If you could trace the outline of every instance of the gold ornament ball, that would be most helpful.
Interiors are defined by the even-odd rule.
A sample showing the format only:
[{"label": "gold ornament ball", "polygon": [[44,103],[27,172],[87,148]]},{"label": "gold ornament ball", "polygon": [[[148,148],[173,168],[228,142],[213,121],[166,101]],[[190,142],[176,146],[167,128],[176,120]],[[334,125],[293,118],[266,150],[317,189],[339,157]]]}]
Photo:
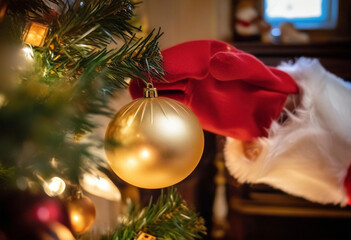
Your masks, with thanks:
[{"label": "gold ornament ball", "polygon": [[67,199],[66,205],[68,214],[72,229],[73,232],[77,234],[81,234],[87,232],[90,228],[94,222],[96,213],[94,205],[92,201],[87,197],[82,195],[83,194],[79,191],[72,196]]},{"label": "gold ornament ball", "polygon": [[109,124],[105,136],[105,149],[108,161],[113,171],[123,180],[137,187],[150,189],[163,188],[173,185],[181,181],[189,175],[195,168],[200,160],[203,151],[204,143],[204,138],[203,131],[199,122],[195,115],[189,108],[175,100],[163,97],[154,97],[153,93],[150,97],[140,98],[123,107],[114,117]]}]

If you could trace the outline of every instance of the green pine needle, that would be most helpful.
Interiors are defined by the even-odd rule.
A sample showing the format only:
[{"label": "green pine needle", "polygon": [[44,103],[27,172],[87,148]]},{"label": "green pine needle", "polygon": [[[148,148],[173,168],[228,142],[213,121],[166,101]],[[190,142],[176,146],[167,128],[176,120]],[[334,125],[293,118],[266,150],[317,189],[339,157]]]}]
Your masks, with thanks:
[{"label": "green pine needle", "polygon": [[[111,239],[114,240],[120,240],[135,239],[140,232],[146,233],[156,237],[159,240],[183,240],[202,239],[206,233],[206,229],[204,225],[204,220],[193,211],[189,209],[180,195],[175,188],[169,188],[166,192],[162,191],[161,195],[154,205],[150,200],[150,204],[145,208],[141,210],[131,202],[129,206],[128,217],[124,219]],[[110,239],[106,237],[105,239]]]},{"label": "green pine needle", "polygon": [[[88,117],[95,114],[110,116],[116,112],[107,105],[116,89],[127,88],[126,78],[132,78],[147,81],[149,77],[156,79],[163,79],[162,61],[158,45],[158,40],[162,33],[153,31],[143,39],[135,36],[141,29],[130,23],[134,15],[134,2],[127,0],[83,0],[77,1],[69,0],[10,0],[8,5],[5,17],[0,22],[0,31],[2,38],[0,42],[0,73],[8,69],[12,71],[9,76],[1,75],[0,79],[9,78],[17,84],[15,88],[3,88],[0,82],[0,95],[6,99],[6,104],[0,107],[0,162],[5,169],[16,169],[15,174],[11,175],[14,183],[17,176],[27,176],[35,180],[35,174],[64,176],[68,182],[76,183],[81,171],[92,164],[99,165],[100,159],[87,150],[93,145],[103,146],[103,139],[86,143],[75,143],[72,136],[77,133],[88,133],[93,131],[97,125]],[[32,46],[22,43],[23,33],[29,21],[41,22],[50,28],[43,47]],[[20,49],[26,46],[33,50],[33,60],[27,63],[27,67],[18,68],[15,64],[6,65],[8,56],[4,49]],[[53,167],[50,161],[54,156],[60,167]],[[15,51],[13,56],[23,61],[24,56],[17,56]],[[110,47],[117,42],[117,46]]]}]

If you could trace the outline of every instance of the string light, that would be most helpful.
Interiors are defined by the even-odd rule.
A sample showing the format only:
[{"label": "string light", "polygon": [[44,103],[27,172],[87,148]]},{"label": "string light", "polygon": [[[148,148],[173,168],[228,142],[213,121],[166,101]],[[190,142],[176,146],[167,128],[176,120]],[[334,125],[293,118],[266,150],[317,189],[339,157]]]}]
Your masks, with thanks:
[{"label": "string light", "polygon": [[43,187],[46,194],[51,197],[57,196],[63,193],[66,187],[66,185],[64,181],[60,178],[58,177],[54,177],[49,180],[50,181],[44,182]]},{"label": "string light", "polygon": [[49,28],[48,27],[48,26],[38,23],[34,22],[32,22],[28,24],[27,29],[24,36],[24,42],[38,47],[42,47],[44,45],[45,39],[48,33]]}]

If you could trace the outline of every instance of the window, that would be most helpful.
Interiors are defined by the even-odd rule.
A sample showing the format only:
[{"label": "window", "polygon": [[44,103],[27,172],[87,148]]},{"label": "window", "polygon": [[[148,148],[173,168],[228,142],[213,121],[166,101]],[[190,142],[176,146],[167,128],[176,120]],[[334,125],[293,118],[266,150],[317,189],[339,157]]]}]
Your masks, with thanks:
[{"label": "window", "polygon": [[285,22],[292,22],[296,28],[301,29],[326,29],[335,28],[337,23],[338,11],[338,0],[264,0],[264,17],[266,21],[270,23],[273,27],[277,27],[280,23]]}]

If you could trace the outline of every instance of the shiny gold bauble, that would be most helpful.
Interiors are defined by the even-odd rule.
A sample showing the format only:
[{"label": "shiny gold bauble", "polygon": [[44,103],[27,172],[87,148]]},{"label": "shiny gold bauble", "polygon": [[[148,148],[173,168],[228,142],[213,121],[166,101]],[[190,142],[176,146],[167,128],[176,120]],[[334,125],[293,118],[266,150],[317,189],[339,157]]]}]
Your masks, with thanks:
[{"label": "shiny gold bauble", "polygon": [[156,89],[146,89],[146,93],[144,98],[140,98],[123,107],[114,117],[109,124],[105,136],[105,149],[108,161],[112,169],[120,178],[129,183],[138,187],[152,189],[168,187],[177,183],[184,179],[195,169],[202,155],[204,144],[204,137],[202,128],[198,120],[192,111],[187,107],[177,101],[167,98],[157,96]]},{"label": "shiny gold bauble", "polygon": [[94,223],[96,212],[95,213],[95,208],[93,203],[89,198],[85,196],[79,191],[77,191],[74,195],[69,197],[66,202],[67,211],[69,216],[70,224],[71,222],[72,231],[76,234],[81,234],[87,232],[90,228],[93,223]]}]

